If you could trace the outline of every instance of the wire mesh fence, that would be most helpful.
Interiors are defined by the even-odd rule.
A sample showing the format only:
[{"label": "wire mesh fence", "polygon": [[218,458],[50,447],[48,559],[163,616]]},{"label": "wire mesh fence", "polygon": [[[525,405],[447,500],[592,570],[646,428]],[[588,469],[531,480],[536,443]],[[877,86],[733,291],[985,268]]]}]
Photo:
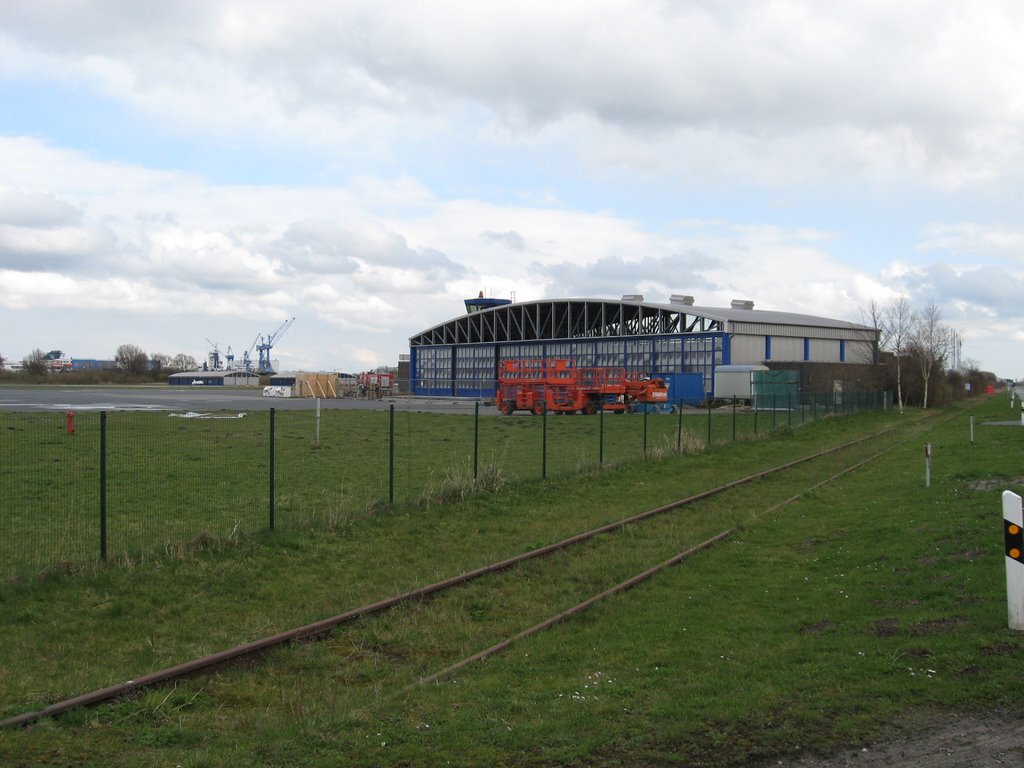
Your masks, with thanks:
[{"label": "wire mesh fence", "polygon": [[886,407],[882,393],[847,393],[841,402],[831,395],[803,394],[756,409],[735,401],[704,409],[665,406],[631,414],[496,416],[493,408],[477,403],[473,415],[421,412],[413,399],[398,399],[385,410],[324,409],[310,400],[309,408],[242,413],[88,412],[77,414],[72,425],[69,414],[0,412],[0,579],[73,568],[101,561],[167,555],[276,528],[338,528],[377,509],[402,504],[452,500],[499,484],[568,477],[600,467],[706,448],[835,415]]}]

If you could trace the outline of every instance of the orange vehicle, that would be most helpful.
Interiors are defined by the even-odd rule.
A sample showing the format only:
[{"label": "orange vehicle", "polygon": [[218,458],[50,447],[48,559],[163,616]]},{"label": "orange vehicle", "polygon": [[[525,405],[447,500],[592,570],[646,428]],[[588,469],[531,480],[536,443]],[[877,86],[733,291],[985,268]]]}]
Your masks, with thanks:
[{"label": "orange vehicle", "polygon": [[662,378],[649,378],[627,379],[624,397],[624,404],[627,410],[632,403],[647,403],[664,404],[668,402],[668,387]]},{"label": "orange vehicle", "polygon": [[499,378],[497,408],[507,416],[517,410],[526,410],[538,415],[547,411],[569,414],[579,413],[593,414],[599,411],[625,412],[633,402],[665,403],[668,399],[668,389],[663,380],[655,378],[630,377],[622,367],[575,367],[566,359],[546,360],[509,360],[502,363]]}]

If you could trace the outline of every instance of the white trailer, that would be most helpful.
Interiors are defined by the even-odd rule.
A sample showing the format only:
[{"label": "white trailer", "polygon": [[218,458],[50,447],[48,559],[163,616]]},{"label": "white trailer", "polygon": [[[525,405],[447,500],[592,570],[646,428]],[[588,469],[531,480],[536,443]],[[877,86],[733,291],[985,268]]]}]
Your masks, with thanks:
[{"label": "white trailer", "polygon": [[268,385],[263,388],[262,393],[262,397],[292,397],[292,387],[279,385]]},{"label": "white trailer", "polygon": [[768,367],[761,365],[720,365],[715,368],[713,396],[715,400],[731,400],[752,401],[754,394],[753,380],[755,372],[769,371]]}]

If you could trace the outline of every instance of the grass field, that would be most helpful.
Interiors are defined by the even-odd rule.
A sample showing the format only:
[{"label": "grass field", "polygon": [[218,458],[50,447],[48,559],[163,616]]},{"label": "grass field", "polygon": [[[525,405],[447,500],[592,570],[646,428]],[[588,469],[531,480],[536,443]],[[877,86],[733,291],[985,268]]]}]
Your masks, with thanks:
[{"label": "grass field", "polygon": [[212,414],[218,418],[189,419],[162,412],[79,413],[74,435],[66,434],[63,413],[0,413],[0,497],[5,501],[0,517],[0,580],[33,575],[43,570],[71,569],[105,556],[114,560],[172,553],[191,543],[236,539],[270,527],[272,512],[275,527],[336,527],[379,507],[457,497],[469,488],[498,479],[512,482],[540,478],[563,478],[589,470],[659,456],[683,446],[724,443],[806,423],[826,414],[823,405],[800,411],[752,411],[732,408],[676,415],[606,415],[602,417],[475,417],[415,412],[410,401],[399,401],[394,413],[344,410],[323,410],[318,427],[311,401],[309,410],[276,412],[274,419],[273,509],[271,505],[270,413]]},{"label": "grass field", "polygon": [[[715,443],[710,450],[538,481],[528,478],[453,504],[426,501],[350,517],[335,527],[267,532],[204,550],[10,584],[0,592],[5,655],[0,684],[0,715],[7,716],[320,618],[469,569],[887,427],[892,430],[849,451],[856,458],[880,457],[831,484],[808,491],[831,466],[835,472],[848,460],[833,456],[536,562],[338,630],[325,640],[286,647],[229,668],[26,728],[0,732],[0,762],[12,765],[385,765],[542,766],[748,765],[752,761],[858,745],[923,712],[1021,706],[1016,676],[1024,639],[1007,629],[1000,491],[1022,490],[1024,429],[981,424],[1013,417],[1002,397],[938,412],[872,413],[777,429],[765,439]],[[730,526],[734,536],[645,583],[479,664],[425,686],[419,679],[522,630]],[[933,445],[932,487],[924,487],[924,443]],[[494,428],[524,430],[512,419]],[[978,426],[970,443],[968,420],[973,415]]]}]

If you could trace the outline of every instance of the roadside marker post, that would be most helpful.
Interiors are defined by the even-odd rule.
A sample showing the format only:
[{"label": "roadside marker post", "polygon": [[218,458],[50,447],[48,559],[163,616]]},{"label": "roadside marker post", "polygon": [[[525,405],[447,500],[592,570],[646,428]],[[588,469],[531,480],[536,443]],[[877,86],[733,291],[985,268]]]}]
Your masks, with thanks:
[{"label": "roadside marker post", "polygon": [[319,447],[319,396],[316,399],[316,437],[313,441],[313,447]]},{"label": "roadside marker post", "polygon": [[1020,631],[1024,630],[1024,514],[1021,497],[1010,491],[1004,491],[1002,495],[1007,593],[1008,617],[1008,628]]}]

